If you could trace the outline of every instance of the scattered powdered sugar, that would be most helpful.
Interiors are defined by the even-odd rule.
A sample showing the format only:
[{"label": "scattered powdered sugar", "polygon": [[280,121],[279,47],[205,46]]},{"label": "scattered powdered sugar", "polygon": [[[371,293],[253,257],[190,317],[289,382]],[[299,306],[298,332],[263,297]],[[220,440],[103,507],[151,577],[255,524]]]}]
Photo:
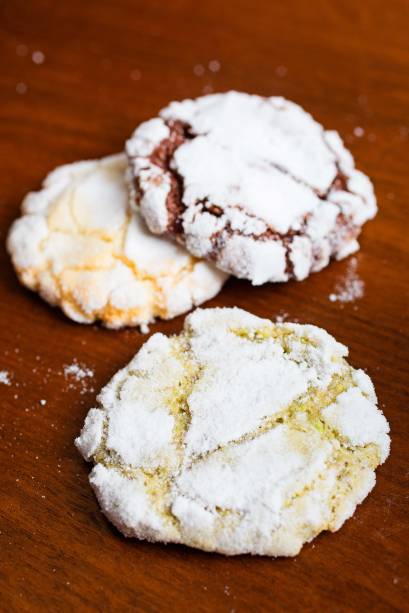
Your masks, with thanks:
[{"label": "scattered powdered sugar", "polygon": [[43,52],[38,50],[32,53],[32,61],[36,64],[41,64],[44,62],[45,58],[45,56]]},{"label": "scattered powdered sugar", "polygon": [[284,312],[285,311],[281,311],[276,315],[275,320],[278,323],[282,323],[288,320],[288,313]]},{"label": "scattered powdered sugar", "polygon": [[142,74],[140,70],[138,69],[134,69],[130,72],[130,76],[131,80],[137,81],[141,79]]},{"label": "scattered powdered sugar", "polygon": [[22,95],[26,93],[28,89],[28,88],[27,84],[23,82],[20,82],[16,84],[16,91],[17,93]]},{"label": "scattered powdered sugar", "polygon": [[80,365],[75,359],[72,364],[64,366],[64,376],[73,376],[77,382],[87,377],[94,377],[94,372],[86,366]]},{"label": "scattered powdered sugar", "polygon": [[11,384],[9,372],[6,370],[1,370],[0,373],[0,384],[2,384],[10,386]]},{"label": "scattered powdered sugar", "polygon": [[359,126],[356,126],[353,131],[355,137],[360,138],[364,136],[364,132],[365,133],[363,128]]},{"label": "scattered powdered sugar", "polygon": [[336,284],[335,288],[335,292],[329,295],[329,300],[332,302],[340,302],[344,303],[348,302],[352,302],[363,297],[365,285],[363,280],[357,275],[357,258],[353,257],[350,261],[347,268],[346,275],[341,281]]},{"label": "scattered powdered sugar", "polygon": [[221,66],[220,62],[217,60],[211,60],[208,65],[209,70],[212,72],[217,72],[220,70]]},{"label": "scattered powdered sugar", "polygon": [[288,71],[286,67],[282,65],[276,67],[275,72],[276,76],[280,77],[282,78],[286,76]]},{"label": "scattered powdered sugar", "polygon": [[27,55],[28,51],[28,47],[24,44],[18,44],[16,47],[16,52],[18,56],[22,57]]},{"label": "scattered powdered sugar", "polygon": [[[215,59],[216,60],[210,60],[208,63],[207,67],[210,72],[215,73],[219,72],[221,68],[221,64],[220,61]],[[201,64],[196,64],[193,68],[193,72],[195,76],[201,77],[205,75],[206,70],[205,66]]]},{"label": "scattered powdered sugar", "polygon": [[[94,371],[88,367],[74,359],[72,363],[63,367],[64,375],[67,381],[73,381],[80,384],[81,388],[80,393],[83,394],[89,391],[93,391],[93,388],[88,388],[88,380],[94,378]],[[75,387],[75,383],[70,383],[67,389],[71,389]]]},{"label": "scattered powdered sugar", "polygon": [[150,330],[149,326],[146,324],[142,324],[139,326],[141,334],[148,334]]},{"label": "scattered powdered sugar", "polygon": [[272,317],[272,321],[279,324],[287,322],[295,323],[299,323],[299,319],[282,310]]},{"label": "scattered powdered sugar", "polygon": [[200,64],[196,64],[193,69],[194,74],[199,77],[204,75],[205,71],[205,70],[204,66]]}]

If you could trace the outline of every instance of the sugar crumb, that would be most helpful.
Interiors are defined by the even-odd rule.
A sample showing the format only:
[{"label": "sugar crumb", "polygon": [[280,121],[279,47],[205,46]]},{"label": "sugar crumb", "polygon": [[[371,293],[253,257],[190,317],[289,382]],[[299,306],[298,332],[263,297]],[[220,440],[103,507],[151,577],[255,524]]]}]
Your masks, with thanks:
[{"label": "sugar crumb", "polygon": [[23,44],[18,44],[16,47],[16,54],[19,56],[23,57],[27,55],[28,51],[28,49],[27,45]]},{"label": "sugar crumb", "polygon": [[335,285],[335,291],[328,296],[329,301],[345,303],[352,302],[363,297],[365,286],[364,281],[357,275],[357,260],[354,256],[350,261],[347,268],[345,277]]},{"label": "sugar crumb", "polygon": [[16,84],[16,92],[21,95],[25,94],[27,92],[28,88],[27,84],[23,82],[20,82]]},{"label": "sugar crumb", "polygon": [[64,366],[64,375],[67,377],[73,377],[76,381],[80,381],[85,378],[94,376],[93,370],[89,368],[84,365],[82,365],[75,360],[72,363],[72,364]]},{"label": "sugar crumb", "polygon": [[137,81],[141,79],[142,74],[140,70],[136,69],[132,69],[134,70],[131,70],[130,75],[131,80]]},{"label": "sugar crumb", "polygon": [[359,126],[356,126],[353,131],[355,137],[359,138],[363,137],[365,132],[363,128]]},{"label": "sugar crumb", "polygon": [[72,363],[64,366],[63,369],[65,379],[69,382],[68,389],[73,389],[76,387],[76,383],[80,383],[80,393],[84,394],[89,391],[93,392],[95,388],[88,386],[89,380],[94,377],[94,371],[90,368],[84,365],[79,363],[75,358]]},{"label": "sugar crumb", "polygon": [[281,78],[286,76],[288,71],[286,67],[282,65],[276,67],[275,72],[276,76],[281,77]]},{"label": "sugar crumb", "polygon": [[0,373],[0,384],[3,384],[9,386],[11,385],[10,375],[8,371],[6,370],[1,370]]},{"label": "sugar crumb", "polygon": [[217,60],[211,60],[208,65],[209,70],[214,73],[219,71],[221,67],[221,65],[219,61]]},{"label": "sugar crumb", "polygon": [[45,59],[45,57],[44,53],[38,50],[32,53],[32,61],[36,64],[40,64],[44,63]]},{"label": "sugar crumb", "polygon": [[205,71],[205,70],[204,66],[200,64],[196,64],[193,69],[194,74],[199,77],[204,75]]}]

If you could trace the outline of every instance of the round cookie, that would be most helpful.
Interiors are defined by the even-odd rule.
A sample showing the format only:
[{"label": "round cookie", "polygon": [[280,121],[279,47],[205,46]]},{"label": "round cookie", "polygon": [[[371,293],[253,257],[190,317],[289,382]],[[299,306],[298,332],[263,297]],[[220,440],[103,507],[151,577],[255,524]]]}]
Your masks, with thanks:
[{"label": "round cookie", "polygon": [[53,305],[59,305],[67,316],[80,323],[90,323],[99,320],[109,328],[140,325],[144,327],[156,317],[167,319],[185,312],[216,295],[227,277],[210,264],[198,261],[191,255],[171,241],[150,235],[138,213],[129,210],[127,185],[125,180],[126,158],[122,153],[99,160],[73,163],[58,168],[47,176],[40,191],[28,194],[22,204],[23,216],[14,222],[8,237],[7,244],[15,268],[22,283],[31,289],[38,291],[44,299]]},{"label": "round cookie", "polygon": [[187,317],[181,335],[168,338],[161,334],[152,335],[126,368],[118,372],[98,396],[99,406],[90,410],[76,444],[85,459],[95,463],[89,478],[104,513],[124,535],[155,541],[182,543],[209,551],[236,554],[247,553],[277,556],[291,556],[323,530],[337,531],[375,485],[375,468],[387,458],[390,444],[388,423],[379,408],[372,382],[362,370],[354,370],[345,360],[348,350],[323,330],[310,325],[276,324],[238,309],[199,309]]},{"label": "round cookie", "polygon": [[357,238],[364,222],[373,217],[377,210],[372,184],[364,174],[355,169],[353,157],[345,148],[337,132],[326,130],[299,106],[281,97],[266,98],[235,92],[230,92],[172,103],[161,111],[159,117],[141,124],[126,145],[134,191],[133,198],[153,233],[170,235],[185,245],[193,255],[214,261],[219,268],[258,285],[270,281],[300,280],[327,265],[331,257],[340,259],[359,249]]}]

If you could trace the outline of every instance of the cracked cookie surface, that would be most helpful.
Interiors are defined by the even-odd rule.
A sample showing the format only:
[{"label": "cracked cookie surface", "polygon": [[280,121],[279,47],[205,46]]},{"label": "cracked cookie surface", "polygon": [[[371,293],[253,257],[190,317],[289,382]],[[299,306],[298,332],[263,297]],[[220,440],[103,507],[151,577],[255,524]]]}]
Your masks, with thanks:
[{"label": "cracked cookie surface", "polygon": [[127,185],[125,179],[126,159],[123,153],[98,160],[73,163],[58,168],[47,176],[40,191],[28,194],[22,204],[23,216],[14,222],[9,234],[7,244],[15,268],[22,283],[40,294],[49,303],[60,306],[67,316],[78,322],[89,323],[99,320],[108,327],[117,328],[124,326],[146,325],[158,317],[167,319],[185,312],[217,294],[227,277],[211,265],[199,261],[172,242],[151,235],[139,215],[129,209]]},{"label": "cracked cookie surface", "polygon": [[266,98],[235,92],[228,92],[172,103],[160,112],[159,117],[140,124],[126,145],[133,181],[133,201],[140,210],[152,232],[169,235],[185,245],[193,255],[214,261],[219,268],[258,285],[270,281],[286,281],[292,278],[300,280],[327,265],[331,257],[340,259],[359,249],[357,238],[364,222],[376,215],[376,202],[371,182],[364,174],[355,169],[353,158],[344,146],[337,132],[326,130],[298,105],[279,97]]},{"label": "cracked cookie surface", "polygon": [[124,535],[146,540],[178,543],[227,554],[249,553],[276,556],[291,556],[323,530],[336,531],[375,485],[375,469],[389,455],[389,426],[378,406],[371,379],[361,370],[355,370],[344,360],[348,350],[323,330],[309,325],[276,324],[238,309],[199,309],[186,318],[183,332],[174,338],[155,333],[124,369],[118,372],[98,396],[99,406],[90,410],[76,444],[85,459],[95,463],[89,478],[104,513]]}]

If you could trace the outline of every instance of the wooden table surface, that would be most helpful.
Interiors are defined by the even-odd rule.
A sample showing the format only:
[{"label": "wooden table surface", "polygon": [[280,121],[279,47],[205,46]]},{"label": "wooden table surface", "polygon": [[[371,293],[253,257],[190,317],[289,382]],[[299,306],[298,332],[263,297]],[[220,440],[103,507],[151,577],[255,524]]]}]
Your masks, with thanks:
[{"label": "wooden table surface", "polygon": [[[0,368],[9,371],[12,385],[0,385],[1,403],[0,432],[0,608],[6,611],[29,610],[218,611],[233,612],[279,610],[408,610],[409,594],[408,569],[408,353],[407,320],[409,163],[409,5],[407,0],[356,2],[352,0],[332,2],[212,1],[4,0],[0,2],[1,87],[0,108],[1,157],[0,208],[1,237]],[[136,330],[112,331],[74,324],[18,284],[4,248],[4,239],[25,192],[38,188],[44,175],[58,164],[117,152],[138,123],[157,113],[169,100],[234,89],[266,95],[283,95],[303,105],[328,128],[338,129],[356,158],[358,166],[373,178],[380,207],[379,215],[363,231],[356,273],[366,286],[363,297],[349,303],[331,302],[328,297],[350,275],[351,259],[334,264],[303,282],[252,288],[248,283],[231,280],[211,305],[241,306],[267,318],[287,314],[287,319],[321,325],[350,347],[351,364],[365,368],[375,382],[380,404],[392,426],[392,455],[379,470],[376,489],[338,533],[321,535],[294,559],[273,559],[244,556],[229,558],[175,546],[154,545],[125,539],[103,518],[86,479],[89,469],[72,445],[98,389],[136,352],[146,338]],[[63,368],[75,360],[91,369],[95,375],[79,383],[64,376]],[[151,331],[175,332],[181,329],[182,318],[152,326]]]}]

